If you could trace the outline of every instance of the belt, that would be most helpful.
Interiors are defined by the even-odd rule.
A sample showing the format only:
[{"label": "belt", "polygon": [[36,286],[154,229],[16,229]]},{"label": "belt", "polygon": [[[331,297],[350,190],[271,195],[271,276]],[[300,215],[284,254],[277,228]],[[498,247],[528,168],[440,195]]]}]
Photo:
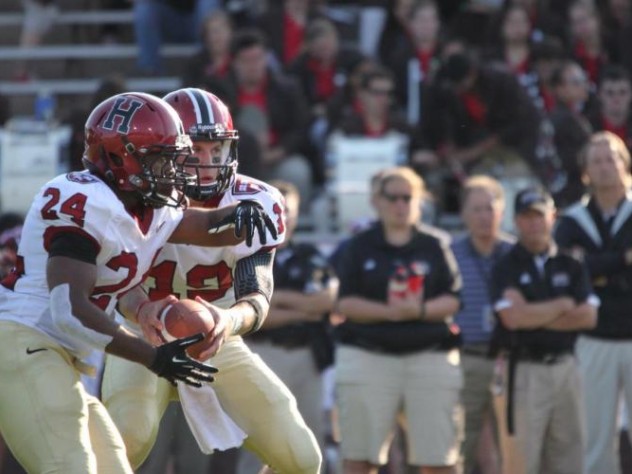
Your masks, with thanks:
[{"label": "belt", "polygon": [[489,348],[488,344],[473,344],[467,345],[462,346],[461,350],[463,354],[468,355],[486,358],[489,356]]},{"label": "belt", "polygon": [[516,351],[516,357],[517,361],[538,363],[548,365],[552,365],[562,361],[573,353],[569,351],[556,352],[540,351],[522,348]]}]

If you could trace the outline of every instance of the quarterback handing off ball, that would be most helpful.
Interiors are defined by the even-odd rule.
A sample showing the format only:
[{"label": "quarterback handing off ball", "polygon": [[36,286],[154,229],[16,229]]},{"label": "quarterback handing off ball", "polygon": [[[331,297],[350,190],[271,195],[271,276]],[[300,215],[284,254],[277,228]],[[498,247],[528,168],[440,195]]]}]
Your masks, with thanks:
[{"label": "quarterback handing off ball", "polygon": [[[160,316],[160,320],[163,325],[162,336],[168,342],[172,341],[176,339],[202,333],[206,336],[213,330],[215,324],[211,314],[207,308],[202,304],[192,299],[184,299],[164,308]],[[190,357],[197,359],[202,351],[206,348],[206,338],[201,341],[189,347],[187,352]]]}]

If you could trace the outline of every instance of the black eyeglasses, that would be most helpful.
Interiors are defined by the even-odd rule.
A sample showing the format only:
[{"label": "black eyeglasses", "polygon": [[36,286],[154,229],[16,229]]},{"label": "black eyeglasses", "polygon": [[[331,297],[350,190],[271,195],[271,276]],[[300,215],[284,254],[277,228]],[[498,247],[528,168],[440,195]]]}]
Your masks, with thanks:
[{"label": "black eyeglasses", "polygon": [[412,199],[412,195],[406,194],[392,194],[384,193],[383,191],[382,195],[388,202],[393,203],[394,203],[399,200],[403,201],[406,203],[410,203]]},{"label": "black eyeglasses", "polygon": [[380,96],[386,96],[390,97],[394,95],[394,89],[385,89],[371,88],[367,88],[367,90],[370,94]]}]

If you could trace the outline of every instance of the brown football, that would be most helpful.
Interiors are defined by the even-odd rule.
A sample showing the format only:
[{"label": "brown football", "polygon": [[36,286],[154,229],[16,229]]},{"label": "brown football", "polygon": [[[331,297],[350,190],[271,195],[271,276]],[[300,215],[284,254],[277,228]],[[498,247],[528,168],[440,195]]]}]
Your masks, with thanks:
[{"label": "brown football", "polygon": [[[163,325],[162,334],[166,341],[170,341],[180,338],[202,333],[206,336],[211,332],[215,324],[212,316],[208,309],[202,304],[192,299],[184,299],[166,307],[162,312],[160,318]],[[197,359],[202,351],[207,348],[207,340],[205,339],[187,348],[187,355]]]}]

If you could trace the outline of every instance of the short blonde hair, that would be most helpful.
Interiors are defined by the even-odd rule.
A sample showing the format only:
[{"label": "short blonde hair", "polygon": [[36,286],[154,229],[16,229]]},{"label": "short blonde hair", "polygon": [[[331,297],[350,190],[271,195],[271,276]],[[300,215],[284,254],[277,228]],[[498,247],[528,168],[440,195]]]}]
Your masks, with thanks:
[{"label": "short blonde hair", "polygon": [[460,201],[461,207],[463,207],[471,193],[477,190],[481,190],[489,192],[493,197],[495,201],[504,205],[505,201],[505,194],[500,182],[490,176],[482,175],[473,175],[466,180],[461,191]]},{"label": "short blonde hair", "polygon": [[578,156],[578,162],[579,166],[582,171],[582,181],[588,188],[591,185],[590,180],[586,172],[589,154],[594,147],[600,145],[605,144],[612,148],[617,156],[625,166],[625,174],[623,178],[624,185],[629,188],[632,184],[632,175],[630,170],[631,160],[630,153],[625,143],[620,137],[613,133],[608,131],[600,131],[592,135],[587,143],[583,147]]},{"label": "short blonde hair", "polygon": [[578,157],[579,165],[581,169],[585,171],[588,159],[588,155],[592,147],[606,142],[610,147],[612,147],[625,166],[629,175],[631,160],[630,153],[624,141],[620,137],[613,133],[608,131],[601,131],[591,135],[589,140],[582,149]]},{"label": "short blonde hair", "polygon": [[416,197],[425,198],[427,193],[425,183],[422,177],[415,172],[412,168],[404,166],[397,166],[399,167],[394,167],[383,170],[377,178],[379,180],[377,188],[382,194],[387,183],[393,180],[398,179],[405,181],[410,185],[414,196]]}]

